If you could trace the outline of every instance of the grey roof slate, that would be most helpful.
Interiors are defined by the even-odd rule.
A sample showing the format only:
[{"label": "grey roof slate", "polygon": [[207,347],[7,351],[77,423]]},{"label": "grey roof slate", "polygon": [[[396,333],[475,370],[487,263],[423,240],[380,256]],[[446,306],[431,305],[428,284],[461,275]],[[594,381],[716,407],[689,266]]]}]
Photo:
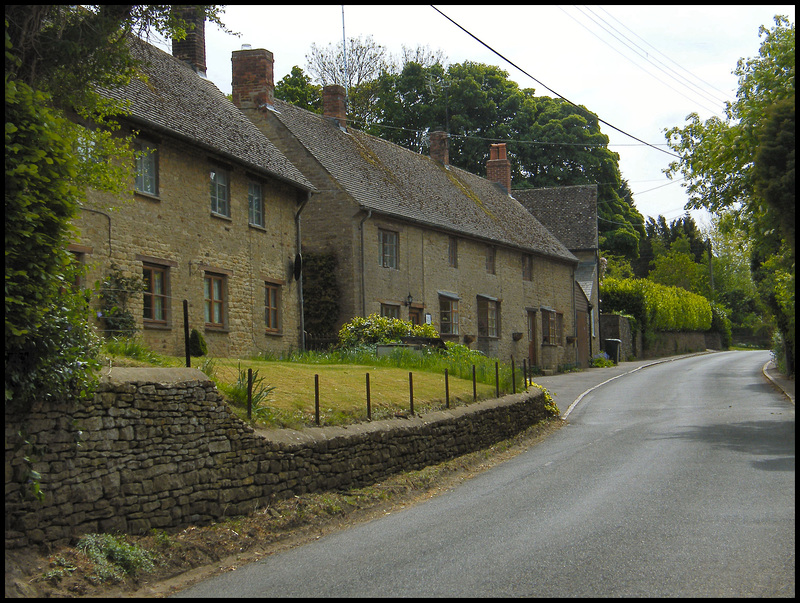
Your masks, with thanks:
[{"label": "grey roof slate", "polygon": [[453,166],[445,166],[429,157],[351,128],[345,133],[332,120],[275,99],[276,116],[352,198],[365,209],[458,234],[472,237],[573,263],[578,261],[567,248],[524,208],[498,186],[485,179]]},{"label": "grey roof slate", "polygon": [[112,99],[131,100],[129,120],[188,141],[230,160],[242,163],[250,169],[265,173],[306,190],[315,190],[313,185],[212,82],[199,76],[184,62],[141,40],[131,39],[132,55],[143,63],[143,71],[147,77],[146,81],[135,78],[125,87],[101,91]]},{"label": "grey roof slate", "polygon": [[593,261],[581,261],[575,272],[575,279],[576,281],[584,292],[588,300],[591,300],[594,286],[597,279],[597,263]]},{"label": "grey roof slate", "polygon": [[598,249],[597,202],[597,185],[580,185],[563,187],[520,190],[513,190],[512,195],[572,251]]}]

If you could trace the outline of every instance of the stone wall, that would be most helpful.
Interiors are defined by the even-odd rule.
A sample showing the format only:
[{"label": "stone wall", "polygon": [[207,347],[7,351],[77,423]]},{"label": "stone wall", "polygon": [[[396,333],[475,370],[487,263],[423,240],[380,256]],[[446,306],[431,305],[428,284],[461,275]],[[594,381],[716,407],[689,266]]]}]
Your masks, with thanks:
[{"label": "stone wall", "polygon": [[[141,533],[153,528],[175,528],[250,512],[274,499],[297,494],[371,484],[399,471],[416,469],[486,447],[512,436],[547,417],[544,396],[537,390],[417,417],[379,421],[352,426],[257,432],[232,414],[221,399],[213,383],[200,371],[188,369],[113,369],[102,380],[93,401],[56,407],[41,405],[24,417],[6,415],[6,548],[42,543],[63,543],[84,533],[120,530],[127,533]],[[28,482],[30,468],[39,473],[45,502],[34,501]],[[30,444],[21,448],[20,430]],[[30,466],[23,458],[27,455],[34,461]]]},{"label": "stone wall", "polygon": [[628,318],[617,315],[600,315],[601,349],[608,352],[607,339],[621,339],[621,360],[626,361],[635,358],[646,359],[702,351],[708,349],[722,350],[721,336],[717,333],[707,332],[657,332],[643,336],[640,331],[633,332]]}]

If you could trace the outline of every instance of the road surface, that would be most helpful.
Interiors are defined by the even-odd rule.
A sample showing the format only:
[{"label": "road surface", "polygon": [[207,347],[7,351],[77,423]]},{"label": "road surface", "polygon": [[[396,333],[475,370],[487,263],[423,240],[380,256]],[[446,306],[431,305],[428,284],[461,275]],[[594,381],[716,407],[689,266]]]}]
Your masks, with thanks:
[{"label": "road surface", "polygon": [[768,352],[726,352],[687,358],[652,366],[612,381],[585,395],[569,415],[569,424],[532,449],[427,502],[245,566],[178,593],[179,597],[623,597],[708,597],[777,596],[794,597],[795,505],[795,407],[765,381],[759,371],[769,358]]}]

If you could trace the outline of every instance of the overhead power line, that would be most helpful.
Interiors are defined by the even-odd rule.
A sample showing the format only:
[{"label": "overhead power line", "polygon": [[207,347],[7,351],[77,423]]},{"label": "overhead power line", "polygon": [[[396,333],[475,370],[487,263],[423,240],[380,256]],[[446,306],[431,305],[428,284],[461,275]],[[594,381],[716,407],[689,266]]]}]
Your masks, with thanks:
[{"label": "overhead power line", "polygon": [[[431,5],[433,9],[453,24],[486,48],[544,88],[553,94],[580,110],[586,110],[552,89],[520,67],[459,24],[452,19],[437,8]],[[597,116],[598,121],[628,137],[644,145],[676,158],[680,158],[679,156],[640,139],[632,135]]]},{"label": "overhead power line", "polygon": [[[615,17],[604,8],[600,7],[609,17],[618,23],[636,37],[679,69],[698,81],[706,87],[705,92],[716,99],[719,102],[724,103],[735,99],[731,93],[720,90],[710,83],[682,66],[655,47],[633,31]],[[723,96],[715,95],[707,89],[713,90]],[[676,71],[665,65],[665,67],[677,75]]]},{"label": "overhead power line", "polygon": [[[625,36],[588,8],[584,9],[576,7],[579,12],[638,56],[681,85],[689,89],[690,93],[700,95],[704,101],[719,102],[715,99],[709,97],[701,90],[694,90],[685,82],[680,80],[657,65],[653,63],[648,53]],[[562,8],[558,8],[599,40],[634,65],[639,68],[662,84],[688,100],[699,105],[711,113],[720,116],[719,111],[699,103],[654,74],[612,45]],[[602,24],[592,17],[586,11],[598,18]]]}]

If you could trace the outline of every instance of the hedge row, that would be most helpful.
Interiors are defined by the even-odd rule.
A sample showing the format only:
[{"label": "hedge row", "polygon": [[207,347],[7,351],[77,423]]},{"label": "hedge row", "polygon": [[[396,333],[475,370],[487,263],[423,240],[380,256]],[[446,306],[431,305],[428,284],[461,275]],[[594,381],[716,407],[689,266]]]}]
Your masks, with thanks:
[{"label": "hedge row", "polygon": [[633,316],[642,332],[655,331],[708,331],[712,325],[712,311],[710,302],[704,297],[677,287],[664,286],[645,279],[625,279],[605,278],[601,287],[602,313],[621,313]]}]

